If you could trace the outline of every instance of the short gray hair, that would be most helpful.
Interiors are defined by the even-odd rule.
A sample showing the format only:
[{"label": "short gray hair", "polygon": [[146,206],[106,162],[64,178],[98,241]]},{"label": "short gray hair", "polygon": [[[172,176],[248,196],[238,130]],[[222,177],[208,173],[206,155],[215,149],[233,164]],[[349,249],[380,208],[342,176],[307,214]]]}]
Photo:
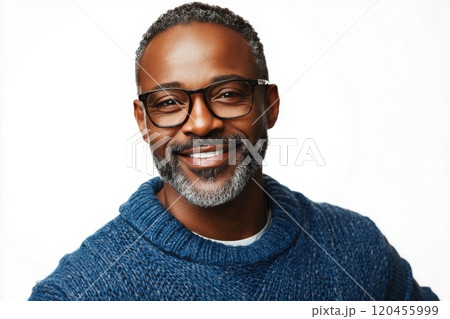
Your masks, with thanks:
[{"label": "short gray hair", "polygon": [[249,46],[256,63],[258,78],[268,80],[268,71],[262,43],[261,43],[257,33],[248,21],[244,20],[241,16],[235,14],[229,9],[197,2],[193,2],[182,5],[168,11],[160,16],[149,28],[143,36],[136,53],[135,67],[136,77],[136,81],[139,93],[138,73],[140,68],[140,62],[144,51],[149,42],[158,34],[174,26],[182,24],[188,24],[192,22],[199,22],[219,24],[238,32],[244,37]]}]

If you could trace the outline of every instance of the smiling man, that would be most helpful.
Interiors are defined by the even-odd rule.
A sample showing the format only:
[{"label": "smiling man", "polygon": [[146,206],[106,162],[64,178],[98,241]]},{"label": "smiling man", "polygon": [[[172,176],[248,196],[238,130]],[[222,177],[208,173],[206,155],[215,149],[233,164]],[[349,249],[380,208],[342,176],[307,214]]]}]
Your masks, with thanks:
[{"label": "smiling man", "polygon": [[[273,126],[277,118],[279,101],[276,85],[268,85],[266,69],[259,70],[246,39],[238,32],[222,25],[194,21],[188,24],[179,24],[153,36],[145,36],[138,54],[138,65],[137,76],[139,92],[144,92],[134,103],[135,117],[149,144],[158,145],[153,151],[155,162],[165,185],[157,194],[158,199],[171,214],[186,227],[200,235],[215,239],[236,240],[252,236],[264,227],[266,222],[264,193],[260,188],[262,181],[261,163],[249,152],[259,146],[258,150],[263,158],[267,143],[267,128]],[[161,145],[160,140],[165,139],[169,141]],[[250,183],[253,177],[256,181]]]},{"label": "smiling man", "polygon": [[179,6],[161,16],[144,35],[137,52],[136,63],[138,98],[134,102],[134,114],[144,139],[149,143],[160,176],[143,184],[120,209],[120,215],[83,242],[78,250],[64,257],[55,271],[34,287],[30,300],[437,300],[431,289],[420,287],[413,278],[409,264],[399,256],[369,219],[350,211],[327,204],[314,203],[301,194],[290,190],[262,172],[261,164],[267,145],[267,130],[275,125],[279,109],[279,98],[276,85],[270,84],[262,44],[250,24],[227,9],[196,3]]}]

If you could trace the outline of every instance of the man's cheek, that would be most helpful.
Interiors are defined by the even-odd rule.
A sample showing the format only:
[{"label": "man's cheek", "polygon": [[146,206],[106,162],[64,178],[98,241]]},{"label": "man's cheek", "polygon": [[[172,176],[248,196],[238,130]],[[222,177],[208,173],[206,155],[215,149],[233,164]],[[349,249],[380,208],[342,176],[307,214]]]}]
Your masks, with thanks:
[{"label": "man's cheek", "polygon": [[172,139],[172,136],[161,132],[150,129],[149,129],[147,133],[147,141],[150,146],[150,151],[151,149],[152,154],[157,153],[159,157],[164,157],[166,156],[165,152],[166,146]]},{"label": "man's cheek", "polygon": [[172,153],[169,146],[168,148],[165,143],[161,145],[157,146],[151,145],[151,149],[154,159],[158,161],[160,166],[161,165],[166,165],[171,162],[173,161],[173,159],[174,155]]}]

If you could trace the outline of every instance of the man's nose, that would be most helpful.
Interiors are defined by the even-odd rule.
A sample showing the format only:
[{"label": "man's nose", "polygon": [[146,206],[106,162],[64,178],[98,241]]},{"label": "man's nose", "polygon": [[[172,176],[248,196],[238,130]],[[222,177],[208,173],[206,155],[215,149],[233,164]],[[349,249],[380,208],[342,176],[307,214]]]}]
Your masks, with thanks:
[{"label": "man's nose", "polygon": [[204,99],[203,94],[199,93],[191,95],[192,103],[192,109],[189,115],[188,119],[182,127],[183,133],[187,135],[192,134],[199,136],[205,136],[212,132],[221,131],[224,126],[224,121],[214,116],[208,108]]}]

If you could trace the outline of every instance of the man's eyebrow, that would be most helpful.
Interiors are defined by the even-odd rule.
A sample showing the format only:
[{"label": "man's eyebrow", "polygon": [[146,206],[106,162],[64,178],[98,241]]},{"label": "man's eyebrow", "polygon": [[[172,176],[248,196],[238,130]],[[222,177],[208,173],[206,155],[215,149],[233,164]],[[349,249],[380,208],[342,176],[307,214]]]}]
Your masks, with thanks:
[{"label": "man's eyebrow", "polygon": [[[149,90],[150,91],[161,89],[182,88],[182,83],[177,81],[173,81],[173,82],[160,83]],[[230,74],[228,75],[223,75],[215,77],[213,77],[211,83],[228,80],[237,79],[245,79],[245,78],[239,75],[235,74]]]},{"label": "man's eyebrow", "polygon": [[235,74],[230,74],[228,75],[223,75],[215,77],[212,79],[212,83],[222,81],[236,79],[245,79],[245,78],[239,75]]},{"label": "man's eyebrow", "polygon": [[155,86],[150,89],[149,91],[151,91],[161,89],[179,88],[181,87],[181,83],[176,81],[173,82],[159,83]]}]

